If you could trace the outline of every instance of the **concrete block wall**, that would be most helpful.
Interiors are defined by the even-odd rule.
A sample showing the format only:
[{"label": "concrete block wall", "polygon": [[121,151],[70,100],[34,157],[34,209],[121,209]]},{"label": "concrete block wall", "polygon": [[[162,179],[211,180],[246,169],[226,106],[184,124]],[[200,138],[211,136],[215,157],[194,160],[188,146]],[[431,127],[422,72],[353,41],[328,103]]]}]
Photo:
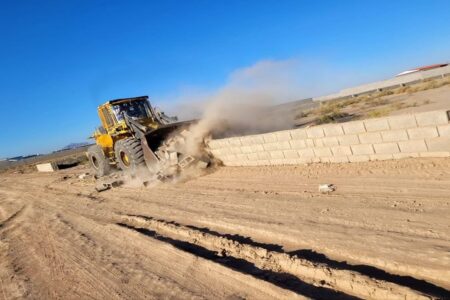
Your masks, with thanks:
[{"label": "concrete block wall", "polygon": [[399,159],[409,157],[450,157],[450,126],[449,119],[450,111],[441,110],[421,113],[394,116],[335,124],[330,124],[299,129],[280,131],[263,134],[212,140],[208,143],[211,153],[227,166],[243,166],[284,165],[310,163],[358,162],[376,160]]}]

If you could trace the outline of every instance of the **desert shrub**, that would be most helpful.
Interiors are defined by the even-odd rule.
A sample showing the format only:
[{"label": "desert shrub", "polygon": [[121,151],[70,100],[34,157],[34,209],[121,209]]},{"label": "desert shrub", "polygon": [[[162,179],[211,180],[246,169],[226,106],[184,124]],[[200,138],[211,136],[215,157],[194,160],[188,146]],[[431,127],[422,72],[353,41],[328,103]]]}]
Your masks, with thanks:
[{"label": "desert shrub", "polygon": [[391,111],[392,110],[388,108],[384,108],[382,109],[373,110],[369,112],[368,112],[367,116],[370,118],[374,118],[388,116]]},{"label": "desert shrub", "polygon": [[332,104],[330,104],[322,106],[319,111],[319,115],[316,122],[317,124],[321,124],[332,123],[336,122],[340,119],[348,116],[349,114],[345,112],[342,112],[341,109],[340,105]]},{"label": "desert shrub", "polygon": [[308,117],[311,112],[309,111],[301,111],[299,112],[295,115],[295,119],[299,119],[303,118]]}]

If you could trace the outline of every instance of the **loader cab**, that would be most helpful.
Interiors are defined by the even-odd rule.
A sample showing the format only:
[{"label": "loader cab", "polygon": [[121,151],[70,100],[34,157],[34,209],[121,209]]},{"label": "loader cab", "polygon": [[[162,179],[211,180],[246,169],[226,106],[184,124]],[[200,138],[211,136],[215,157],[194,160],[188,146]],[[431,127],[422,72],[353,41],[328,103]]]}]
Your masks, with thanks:
[{"label": "loader cab", "polygon": [[137,100],[135,101],[123,102],[112,104],[112,108],[115,118],[119,122],[124,120],[124,114],[126,114],[130,117],[135,120],[139,120],[146,119],[150,118],[150,114],[148,101],[144,100]]},{"label": "loader cab", "polygon": [[127,127],[124,118],[124,114],[128,115],[131,118],[138,121],[143,124],[153,127],[154,121],[152,115],[151,107],[147,96],[141,96],[143,97],[128,98],[111,100],[98,107],[98,113],[104,129],[110,134],[127,131]]}]

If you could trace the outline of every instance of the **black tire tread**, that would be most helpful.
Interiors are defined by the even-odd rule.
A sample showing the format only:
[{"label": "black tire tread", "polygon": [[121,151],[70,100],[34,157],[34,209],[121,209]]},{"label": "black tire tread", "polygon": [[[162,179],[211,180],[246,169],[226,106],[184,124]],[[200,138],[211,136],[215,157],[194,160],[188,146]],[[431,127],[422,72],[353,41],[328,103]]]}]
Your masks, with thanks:
[{"label": "black tire tread", "polygon": [[[108,159],[106,158],[102,149],[99,145],[93,145],[88,148],[86,153],[90,164],[92,169],[93,169],[97,176],[104,176],[109,174],[110,172],[111,167]],[[98,162],[98,167],[94,166],[93,159],[94,155]]]},{"label": "black tire tread", "polygon": [[[130,173],[135,173],[138,167],[145,165],[145,161],[143,152],[140,140],[133,138],[127,138],[116,142],[115,148],[116,158],[118,165],[122,170],[132,172]],[[125,151],[130,161],[130,166],[125,166],[120,160],[119,151]]]}]

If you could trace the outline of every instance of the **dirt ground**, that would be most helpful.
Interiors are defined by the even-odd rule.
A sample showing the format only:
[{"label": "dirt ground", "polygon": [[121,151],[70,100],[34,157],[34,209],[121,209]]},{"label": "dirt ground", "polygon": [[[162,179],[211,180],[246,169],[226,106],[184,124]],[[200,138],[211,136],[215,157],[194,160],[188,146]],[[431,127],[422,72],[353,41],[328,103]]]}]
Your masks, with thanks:
[{"label": "dirt ground", "polygon": [[[327,299],[393,299],[450,298],[450,158],[432,158],[348,164],[318,164],[306,166],[243,168],[220,168],[208,175],[179,184],[162,184],[153,188],[124,186],[99,193],[94,190],[95,180],[91,177],[79,180],[78,175],[88,170],[81,166],[52,173],[0,174],[0,299],[287,299],[304,298]],[[337,190],[329,194],[320,194],[317,189],[320,183],[336,184]]]}]

